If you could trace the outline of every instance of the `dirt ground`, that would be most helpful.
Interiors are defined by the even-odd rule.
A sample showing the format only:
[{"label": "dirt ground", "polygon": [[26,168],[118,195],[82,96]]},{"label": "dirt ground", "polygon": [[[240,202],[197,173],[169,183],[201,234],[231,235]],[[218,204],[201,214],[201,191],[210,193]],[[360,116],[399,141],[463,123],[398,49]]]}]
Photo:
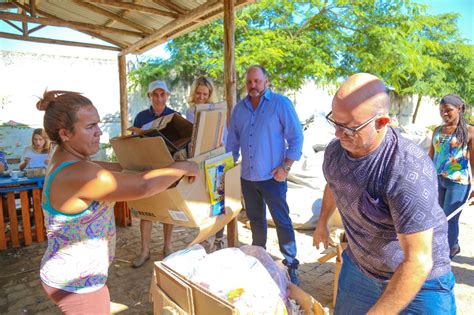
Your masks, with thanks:
[{"label": "dirt ground", "polygon": [[[134,219],[132,227],[117,229],[117,241],[116,258],[111,266],[108,283],[113,304],[113,313],[124,314],[152,314],[152,306],[149,301],[148,292],[153,266],[152,260],[161,260],[162,256],[162,224],[154,223],[152,239],[152,259],[141,268],[135,269],[131,267],[131,262],[139,248],[139,234],[138,221]],[[57,308],[46,297],[40,284],[39,275],[39,264],[45,248],[45,243],[14,250],[0,251],[0,314],[60,314]],[[460,234],[461,254],[454,258],[452,265],[456,278],[455,292],[458,310],[458,314],[472,314],[474,295],[474,240],[474,207],[470,207],[461,215]],[[320,255],[312,246],[312,240],[311,231],[297,231],[298,257],[301,263],[300,270],[301,287],[325,306],[330,306],[332,298],[332,287],[334,275],[334,260],[322,264],[315,262]],[[191,242],[196,234],[195,230],[176,226],[173,235],[173,245],[175,249],[181,249]],[[275,229],[270,228],[267,247],[271,255],[276,259],[283,259],[278,249]],[[242,244],[251,244],[251,232],[239,221],[239,239]]]}]

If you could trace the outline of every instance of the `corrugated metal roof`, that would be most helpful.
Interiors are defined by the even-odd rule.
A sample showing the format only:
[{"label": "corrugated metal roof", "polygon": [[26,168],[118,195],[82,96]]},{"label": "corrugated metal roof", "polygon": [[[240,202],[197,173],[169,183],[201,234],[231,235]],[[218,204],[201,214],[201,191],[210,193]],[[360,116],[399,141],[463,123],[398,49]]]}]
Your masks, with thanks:
[{"label": "corrugated metal roof", "polygon": [[[171,39],[184,34],[223,15],[223,0],[88,0],[0,0],[0,19],[11,26],[11,32],[0,32],[0,37],[13,39],[51,43],[58,43],[67,45],[92,47],[119,51],[123,54],[128,53],[141,53]],[[46,26],[62,26],[71,28],[106,42],[108,44],[102,45],[59,40],[52,38],[43,38],[35,37],[35,28],[38,24]],[[235,8],[240,8],[257,0],[236,0]]]}]

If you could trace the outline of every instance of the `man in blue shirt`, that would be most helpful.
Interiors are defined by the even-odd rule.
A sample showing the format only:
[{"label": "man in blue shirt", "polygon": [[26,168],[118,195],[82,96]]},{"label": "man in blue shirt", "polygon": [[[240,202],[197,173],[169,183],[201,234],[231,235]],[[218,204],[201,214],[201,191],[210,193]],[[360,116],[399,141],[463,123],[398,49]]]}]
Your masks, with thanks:
[{"label": "man in blue shirt", "polygon": [[[134,121],[133,126],[139,128],[143,127],[146,124],[160,117],[174,113],[176,112],[166,106],[170,92],[165,82],[157,80],[150,83],[147,94],[151,103],[151,107],[138,113]],[[153,222],[141,219],[140,222],[141,246],[141,253],[133,262],[133,266],[136,268],[142,266],[150,257],[150,243],[151,237],[152,223]],[[171,240],[173,225],[164,223],[163,222],[164,244],[163,253],[165,257],[172,252],[171,244]]]},{"label": "man in blue shirt", "polygon": [[149,98],[152,104],[149,108],[138,113],[134,121],[133,126],[139,128],[148,123],[162,116],[168,115],[176,112],[166,106],[166,105],[170,92],[165,82],[157,80],[150,83],[149,86],[147,95]]},{"label": "man in blue shirt", "polygon": [[297,251],[294,232],[286,200],[287,184],[287,176],[293,162],[300,159],[302,154],[303,136],[301,125],[292,103],[287,97],[274,93],[268,88],[269,84],[266,70],[262,66],[254,65],[247,70],[246,77],[246,87],[248,95],[235,106],[231,119],[226,146],[227,152],[232,152],[235,162],[242,153],[242,165],[241,182],[247,215],[250,220],[253,240],[252,244],[265,248],[267,236],[267,227],[265,205],[268,205],[271,214],[276,227],[281,252],[284,257],[283,263],[287,266],[291,280],[294,284],[299,284],[296,270],[299,264],[296,255]]}]

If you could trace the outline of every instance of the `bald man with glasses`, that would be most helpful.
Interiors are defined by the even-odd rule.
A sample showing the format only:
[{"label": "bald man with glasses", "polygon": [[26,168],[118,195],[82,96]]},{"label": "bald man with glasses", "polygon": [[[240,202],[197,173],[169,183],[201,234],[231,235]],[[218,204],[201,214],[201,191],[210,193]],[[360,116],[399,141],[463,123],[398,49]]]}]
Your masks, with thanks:
[{"label": "bald man with glasses", "polygon": [[319,249],[320,243],[328,247],[328,219],[337,207],[340,212],[348,241],[348,246],[343,255],[343,263],[339,278],[335,314],[455,314],[456,309],[453,291],[455,277],[451,271],[447,238],[447,220],[438,204],[437,179],[433,164],[426,153],[409,140],[402,137],[389,126],[389,112],[390,100],[383,82],[375,76],[363,72],[352,76],[340,87],[333,99],[332,110],[325,118],[335,127],[336,138],[326,147],[323,168],[327,182],[322,203],[320,218],[313,234],[313,244]]}]

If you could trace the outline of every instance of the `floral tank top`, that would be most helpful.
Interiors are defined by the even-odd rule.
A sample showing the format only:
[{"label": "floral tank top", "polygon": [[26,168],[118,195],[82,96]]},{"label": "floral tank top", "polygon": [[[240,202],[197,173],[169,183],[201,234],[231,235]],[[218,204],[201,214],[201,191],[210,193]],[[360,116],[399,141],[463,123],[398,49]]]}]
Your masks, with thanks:
[{"label": "floral tank top", "polygon": [[65,214],[53,209],[50,203],[50,185],[57,173],[65,167],[76,161],[62,163],[49,177],[44,192],[44,199],[42,204],[45,227],[47,232],[48,246],[41,262],[40,275],[43,282],[49,286],[70,292],[79,293],[85,293],[97,290],[104,286],[107,279],[109,265],[114,260],[115,246],[115,237],[114,202],[99,202],[93,201],[89,207],[80,213],[76,214]]},{"label": "floral tank top", "polygon": [[434,154],[433,159],[437,172],[437,174],[454,182],[465,185],[468,185],[470,181],[468,157],[468,149],[467,145],[461,146],[455,134],[446,135],[440,132],[442,128],[438,128],[433,139]]}]

